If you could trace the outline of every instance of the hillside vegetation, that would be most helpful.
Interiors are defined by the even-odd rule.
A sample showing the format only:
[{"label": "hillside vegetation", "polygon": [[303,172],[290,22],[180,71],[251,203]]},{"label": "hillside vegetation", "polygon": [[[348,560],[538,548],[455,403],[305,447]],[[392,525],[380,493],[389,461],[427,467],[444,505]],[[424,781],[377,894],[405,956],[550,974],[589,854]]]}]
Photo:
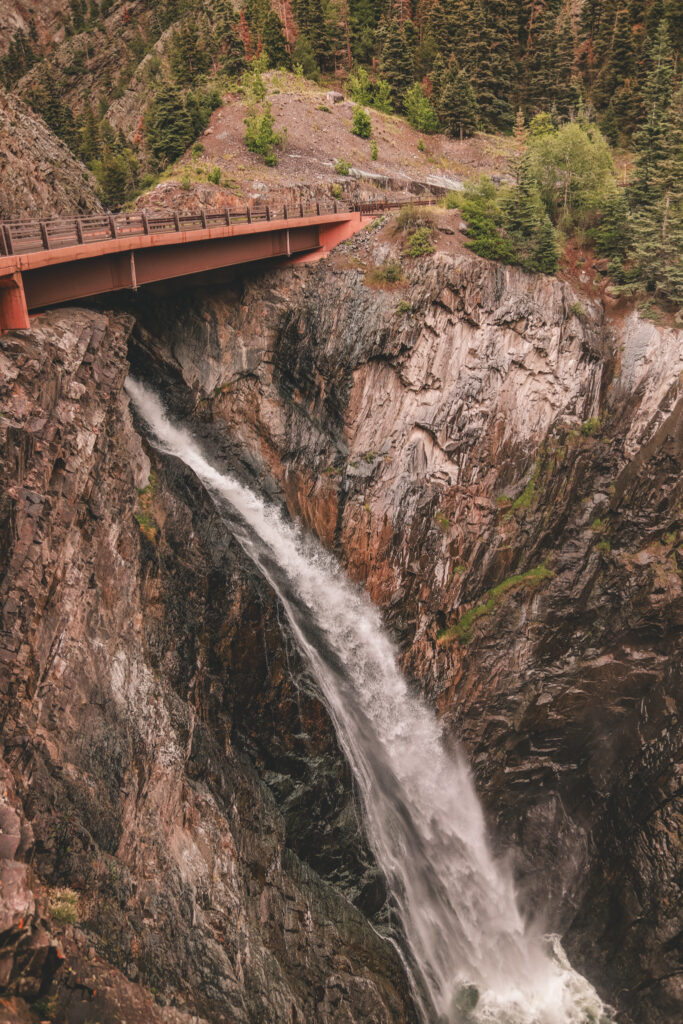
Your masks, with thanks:
[{"label": "hillside vegetation", "polygon": [[[549,273],[555,272],[563,244],[570,235],[607,260],[615,292],[642,294],[674,311],[683,301],[683,270],[679,259],[683,237],[683,95],[679,81],[683,0],[476,0],[394,0],[291,0],[271,6],[270,0],[246,0],[238,12],[228,0],[151,0],[147,3],[115,0],[70,0],[63,14],[63,41],[45,47],[32,27],[16,34],[0,64],[4,87],[18,91],[97,176],[103,201],[114,209],[144,191],[195,142],[228,94],[246,105],[242,143],[266,165],[275,166],[288,142],[261,76],[269,68],[293,71],[298,78],[341,87],[355,105],[348,138],[366,139],[373,161],[380,150],[367,110],[400,116],[426,139],[443,135],[461,141],[481,131],[515,138],[508,170],[510,184],[501,190],[485,179],[470,182],[463,206],[476,253]],[[346,154],[338,153],[336,168],[347,166]]]}]

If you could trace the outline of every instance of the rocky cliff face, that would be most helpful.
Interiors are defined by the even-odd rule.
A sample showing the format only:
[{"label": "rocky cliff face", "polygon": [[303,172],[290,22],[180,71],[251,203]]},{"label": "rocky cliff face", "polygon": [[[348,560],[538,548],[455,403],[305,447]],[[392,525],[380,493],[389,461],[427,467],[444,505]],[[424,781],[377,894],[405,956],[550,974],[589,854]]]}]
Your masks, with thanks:
[{"label": "rocky cliff face", "polygon": [[141,316],[139,365],[170,361],[194,391],[194,415],[207,424],[227,425],[232,448],[258,478],[272,477],[292,514],[308,522],[384,609],[409,673],[442,715],[448,730],[466,746],[501,843],[517,851],[517,871],[527,905],[563,934],[575,961],[630,1021],[676,1020],[683,996],[679,959],[681,812],[679,775],[682,599],[680,533],[683,337],[636,319],[608,322],[600,307],[581,304],[566,284],[466,257],[440,254],[407,267],[406,287],[381,291],[366,286],[366,266],[393,254],[388,243],[357,239],[323,266],[267,276],[236,290],[188,301],[164,320],[163,306]]},{"label": "rocky cliff face", "polygon": [[86,213],[99,213],[103,209],[95,191],[95,179],[70,151],[24,103],[15,96],[0,89],[0,178],[2,185],[0,192],[0,219],[45,218],[62,215],[73,216],[75,212]]},{"label": "rocky cliff face", "polygon": [[79,311],[47,314],[32,333],[2,339],[2,631],[1,635],[4,805],[0,807],[3,930],[0,963],[11,1019],[24,1020],[29,1005],[47,1020],[207,1021],[387,1021],[415,1019],[397,953],[369,925],[364,914],[377,914],[385,896],[355,816],[351,785],[330,725],[280,622],[274,599],[250,569],[202,492],[173,465],[149,463],[122,393],[130,319]]},{"label": "rocky cliff face", "polygon": [[101,1016],[123,1005],[130,1019],[181,1020],[193,1012],[210,1021],[405,1021],[413,1014],[398,958],[366,922],[387,923],[383,886],[359,830],[350,781],[330,728],[266,587],[253,574],[195,481],[140,442],[122,393],[127,335],[134,372],[149,376],[216,453],[311,526],[383,608],[409,674],[468,752],[500,847],[513,849],[526,903],[563,935],[574,961],[633,1024],[670,1024],[681,1009],[680,839],[681,489],[681,335],[638,321],[610,324],[599,307],[581,305],[567,285],[449,252],[404,263],[405,283],[385,290],[368,286],[367,267],[397,254],[382,231],[357,238],[320,265],[276,271],[174,300],[140,297],[130,318],[71,311],[49,314],[31,335],[4,338],[3,664],[15,667],[3,690],[8,844],[3,868],[15,879],[2,962],[12,999],[56,998],[62,1021],[91,998]]}]

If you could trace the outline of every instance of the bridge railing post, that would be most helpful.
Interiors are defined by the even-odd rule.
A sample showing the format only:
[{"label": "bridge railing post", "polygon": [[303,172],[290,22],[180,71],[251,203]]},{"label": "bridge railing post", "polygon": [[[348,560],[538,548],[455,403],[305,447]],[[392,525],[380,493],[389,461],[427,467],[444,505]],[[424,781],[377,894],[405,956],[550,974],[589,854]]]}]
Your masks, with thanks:
[{"label": "bridge railing post", "polygon": [[3,227],[3,231],[5,244],[5,250],[7,255],[14,255],[14,250],[11,227],[6,223]]},{"label": "bridge railing post", "polygon": [[268,204],[266,204],[266,220],[269,221],[271,220],[271,215],[270,208]]},{"label": "bridge railing post", "polygon": [[143,210],[141,214],[143,229],[144,234],[149,235],[150,233],[150,228],[149,219],[147,213]]},{"label": "bridge railing post", "polygon": [[251,209],[248,205],[246,210],[247,216],[247,221],[248,223],[252,223],[252,213]]},{"label": "bridge railing post", "polygon": [[203,208],[200,212],[200,215],[202,226],[205,230],[208,226],[207,221],[207,217],[206,212]]},{"label": "bridge railing post", "polygon": [[79,244],[84,244],[84,237],[81,218],[76,218],[75,222],[76,232],[77,239]]},{"label": "bridge railing post", "polygon": [[42,221],[40,223],[40,230],[43,248],[47,250],[50,248],[49,237],[46,222]]},{"label": "bridge railing post", "polygon": [[179,215],[177,211],[173,211],[173,217],[174,227],[176,232],[180,232],[181,228]]},{"label": "bridge railing post", "polygon": [[231,221],[231,217],[229,208],[225,208],[225,217],[226,225],[230,227]]},{"label": "bridge railing post", "polygon": [[299,214],[302,219],[304,216],[304,211],[303,202],[300,201],[299,206]]},{"label": "bridge railing post", "polygon": [[288,211],[286,203],[283,208],[283,219],[288,219]]},{"label": "bridge railing post", "polygon": [[335,215],[338,211],[338,204],[336,199],[335,199],[333,204],[333,208]]},{"label": "bridge railing post", "polygon": [[113,215],[109,215],[108,219],[110,231],[112,239],[118,238],[118,234],[117,227],[115,218]]},{"label": "bridge railing post", "polygon": [[316,214],[319,218],[320,214],[320,201],[318,200],[316,200]]}]

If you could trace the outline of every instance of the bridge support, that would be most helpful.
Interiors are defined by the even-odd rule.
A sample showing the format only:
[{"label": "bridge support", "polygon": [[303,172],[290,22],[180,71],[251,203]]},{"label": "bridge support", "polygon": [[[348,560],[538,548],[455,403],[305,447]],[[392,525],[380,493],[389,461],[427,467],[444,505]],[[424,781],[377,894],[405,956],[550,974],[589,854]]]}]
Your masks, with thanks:
[{"label": "bridge support", "polygon": [[0,276],[0,331],[30,328],[30,321],[23,284],[22,273],[16,272],[5,276]]}]

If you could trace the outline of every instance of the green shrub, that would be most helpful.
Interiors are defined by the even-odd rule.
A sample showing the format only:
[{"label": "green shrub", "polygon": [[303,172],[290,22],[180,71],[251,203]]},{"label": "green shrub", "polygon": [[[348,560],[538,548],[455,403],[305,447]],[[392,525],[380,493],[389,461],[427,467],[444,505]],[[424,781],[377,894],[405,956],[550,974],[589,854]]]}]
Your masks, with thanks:
[{"label": "green shrub", "polygon": [[262,114],[255,108],[245,120],[245,135],[244,139],[247,149],[262,156],[269,167],[277,164],[275,149],[283,147],[286,137],[286,130],[279,133],[274,131],[274,120],[269,103],[265,104]]},{"label": "green shrub", "polygon": [[357,104],[362,105],[368,105],[372,104],[373,94],[372,84],[367,70],[363,67],[359,67],[349,76],[349,88],[352,100]]},{"label": "green shrub", "polygon": [[207,178],[210,183],[217,185],[219,185],[221,180],[221,171],[219,167],[216,166],[207,173]]},{"label": "green shrub", "polygon": [[351,168],[351,164],[347,161],[342,159],[338,159],[335,164],[335,172],[339,174],[347,177]]},{"label": "green shrub", "polygon": [[198,157],[203,154],[205,149],[204,145],[200,141],[193,144],[191,151],[193,156]]},{"label": "green shrub", "polygon": [[381,284],[391,284],[396,283],[402,280],[403,274],[400,263],[393,261],[388,261],[380,266],[376,267],[370,272],[369,277],[372,283]]},{"label": "green shrub", "polygon": [[330,188],[331,194],[334,198],[338,200],[342,198],[342,189],[341,185],[337,183],[333,183]]},{"label": "green shrub", "polygon": [[407,120],[416,130],[429,134],[437,132],[439,128],[439,122],[435,111],[430,101],[424,94],[419,83],[415,83],[406,91],[403,102]]},{"label": "green shrub", "polygon": [[600,419],[595,417],[591,417],[581,425],[581,432],[583,436],[592,436],[599,431],[601,424]]},{"label": "green shrub", "polygon": [[513,262],[513,249],[509,240],[501,234],[505,218],[503,211],[498,202],[495,187],[489,178],[483,176],[478,182],[467,182],[460,201],[460,210],[467,223],[468,240],[466,245],[483,258]]},{"label": "green shrub", "polygon": [[373,108],[385,113],[390,114],[393,110],[391,98],[391,88],[388,81],[384,80],[378,80],[372,103]]},{"label": "green shrub", "polygon": [[55,888],[50,891],[48,899],[48,904],[51,916],[54,921],[59,924],[76,924],[78,920],[78,894],[74,891],[68,888]]},{"label": "green shrub", "polygon": [[421,207],[411,203],[404,206],[400,209],[396,219],[396,231],[403,231],[423,226],[433,227],[434,219],[433,215],[430,209],[425,207]]},{"label": "green shrub", "polygon": [[424,152],[425,150],[425,146],[423,140],[420,139],[417,147],[420,152]]},{"label": "green shrub", "polygon": [[377,142],[373,139],[371,147],[371,159],[375,162],[378,158],[378,149]]},{"label": "green shrub", "polygon": [[412,305],[409,301],[402,300],[396,308],[396,314],[401,315],[412,313],[413,310]]},{"label": "green shrub", "polygon": [[322,112],[326,112],[329,113],[331,112],[330,108],[326,105],[322,104],[319,104],[316,109]]},{"label": "green shrub", "polygon": [[357,105],[354,109],[352,123],[351,132],[358,137],[365,139],[369,139],[372,133],[372,124],[369,116],[361,105]]},{"label": "green shrub", "polygon": [[457,192],[450,190],[452,191],[447,192],[443,199],[442,204],[446,210],[451,210],[459,208],[459,202],[460,202]]},{"label": "green shrub", "polygon": [[406,255],[412,258],[416,258],[433,253],[435,250],[431,240],[432,236],[432,228],[424,226],[417,229],[408,236],[406,247],[404,251]]}]

